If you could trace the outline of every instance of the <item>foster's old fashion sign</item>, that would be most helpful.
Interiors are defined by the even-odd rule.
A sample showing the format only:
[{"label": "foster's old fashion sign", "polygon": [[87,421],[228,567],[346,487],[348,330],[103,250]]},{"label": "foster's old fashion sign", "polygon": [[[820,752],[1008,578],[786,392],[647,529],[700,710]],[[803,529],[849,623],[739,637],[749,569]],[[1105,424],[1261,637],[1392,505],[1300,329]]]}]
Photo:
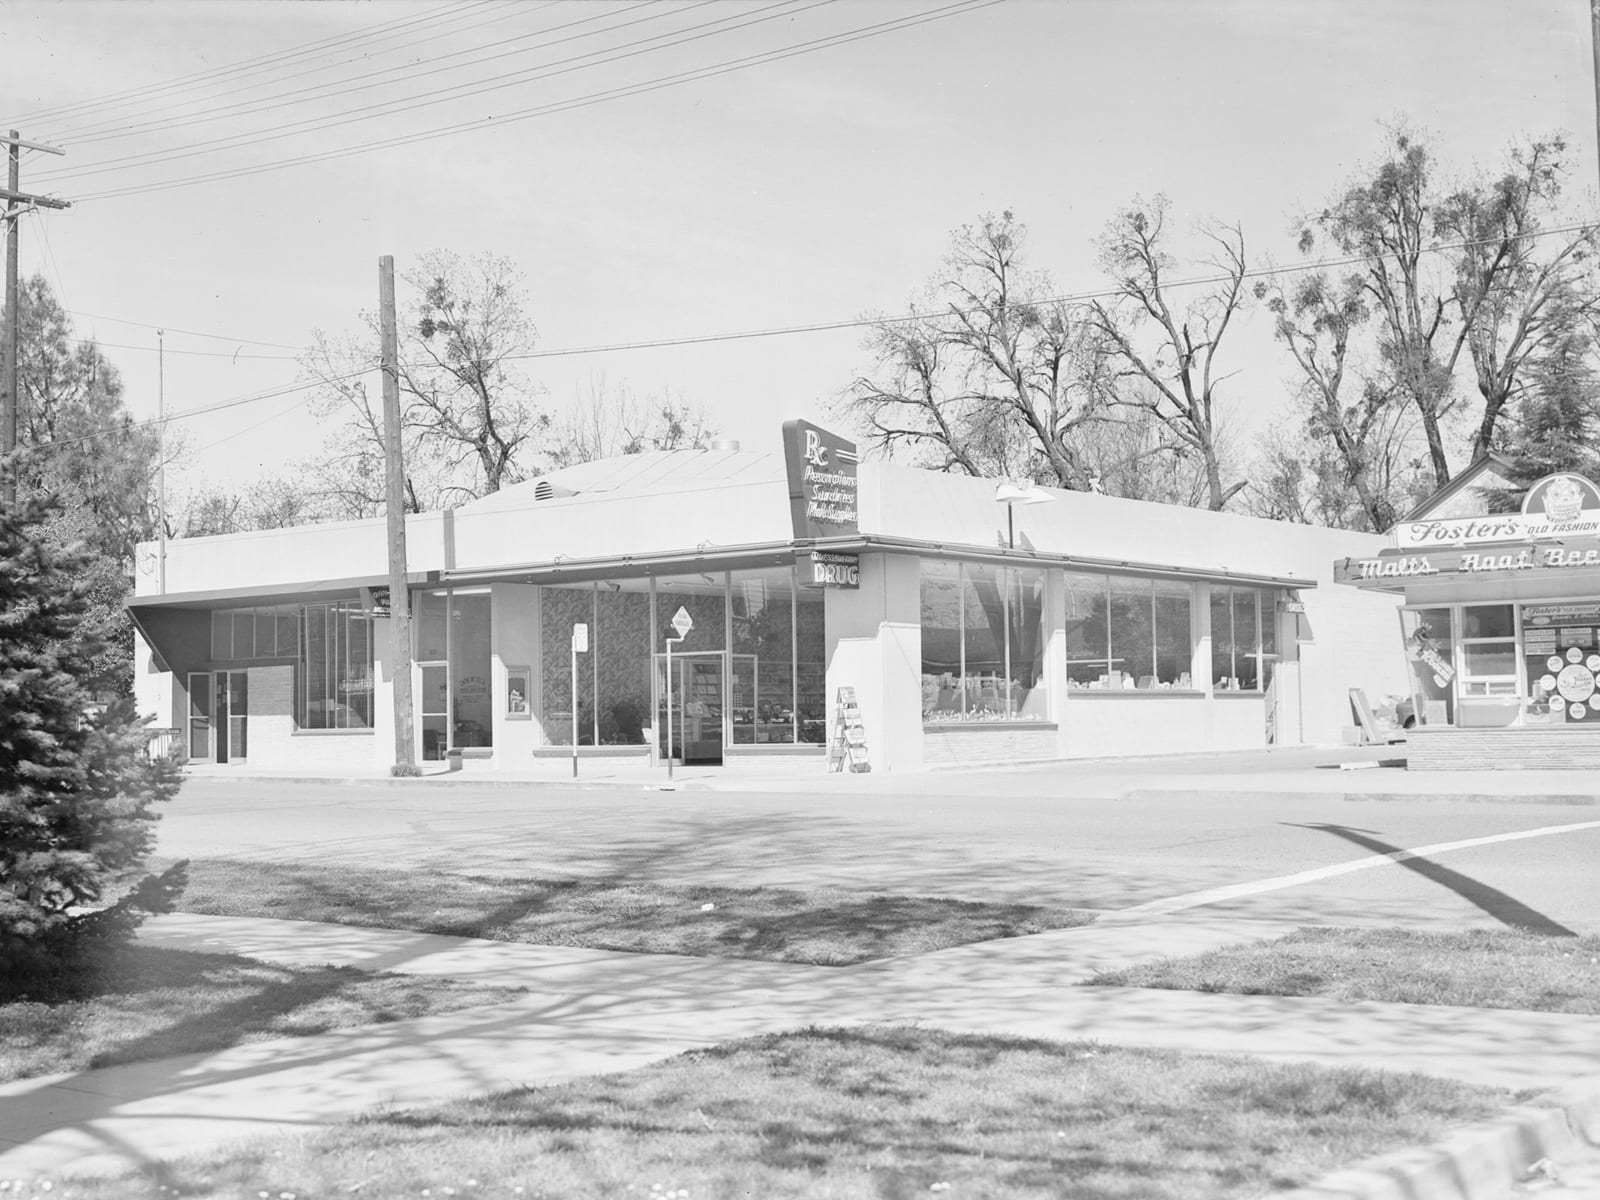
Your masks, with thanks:
[{"label": "foster's old fashion sign", "polygon": [[1600,488],[1582,476],[1560,472],[1541,479],[1528,490],[1520,512],[1434,520],[1403,522],[1395,528],[1396,546],[1405,549],[1447,548],[1462,545],[1552,538],[1600,536]]},{"label": "foster's old fashion sign", "polygon": [[1520,512],[1403,523],[1395,529],[1396,546],[1371,559],[1348,559],[1335,564],[1335,581],[1357,583],[1442,575],[1468,575],[1489,572],[1529,572],[1600,567],[1600,487],[1582,476],[1562,473],[1544,477],[1529,489]]}]

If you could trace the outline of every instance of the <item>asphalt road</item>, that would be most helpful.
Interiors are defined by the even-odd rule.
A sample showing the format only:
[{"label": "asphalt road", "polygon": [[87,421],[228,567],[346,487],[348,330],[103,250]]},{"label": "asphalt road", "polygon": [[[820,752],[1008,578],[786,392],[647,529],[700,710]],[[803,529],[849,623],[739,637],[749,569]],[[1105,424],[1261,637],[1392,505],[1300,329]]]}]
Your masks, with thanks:
[{"label": "asphalt road", "polygon": [[1436,797],[1369,800],[1294,790],[1292,776],[1257,791],[1184,790],[1182,777],[1169,775],[1161,786],[1107,795],[1070,770],[889,777],[857,789],[666,791],[638,787],[493,786],[190,779],[163,816],[158,851],[163,857],[231,857],[542,877],[612,876],[685,884],[777,885],[1024,900],[1109,910],[1182,911],[1330,923],[1449,928],[1509,925],[1551,933],[1600,934],[1600,804],[1533,802],[1513,796],[1468,802]]}]

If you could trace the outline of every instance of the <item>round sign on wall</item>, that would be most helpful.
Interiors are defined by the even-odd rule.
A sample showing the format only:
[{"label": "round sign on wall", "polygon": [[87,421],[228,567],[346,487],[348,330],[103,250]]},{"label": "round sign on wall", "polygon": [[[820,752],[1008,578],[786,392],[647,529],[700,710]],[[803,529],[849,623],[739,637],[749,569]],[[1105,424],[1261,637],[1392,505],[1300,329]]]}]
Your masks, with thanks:
[{"label": "round sign on wall", "polygon": [[1560,669],[1555,675],[1553,689],[1545,682],[1551,678],[1547,674],[1540,681],[1547,691],[1552,690],[1565,704],[1568,721],[1600,720],[1600,692],[1597,688],[1597,677],[1595,665],[1600,665],[1600,657],[1582,647],[1566,647],[1559,656],[1554,656],[1548,661],[1553,671],[1560,662]]}]

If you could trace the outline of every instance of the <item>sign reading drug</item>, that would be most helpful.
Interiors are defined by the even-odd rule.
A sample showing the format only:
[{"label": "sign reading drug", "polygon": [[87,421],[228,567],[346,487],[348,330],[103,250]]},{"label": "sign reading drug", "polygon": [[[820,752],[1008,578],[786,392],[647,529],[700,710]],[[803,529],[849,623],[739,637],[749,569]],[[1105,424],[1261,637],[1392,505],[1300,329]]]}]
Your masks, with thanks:
[{"label": "sign reading drug", "polygon": [[686,637],[695,624],[686,607],[680,606],[669,623],[677,633],[680,639]]},{"label": "sign reading drug", "polygon": [[572,636],[572,648],[575,653],[588,653],[589,645],[588,637],[589,629],[587,624],[580,623],[573,625]]},{"label": "sign reading drug", "polygon": [[815,551],[810,554],[809,569],[802,565],[802,579],[807,586],[815,588],[859,589],[859,555],[827,551]]}]

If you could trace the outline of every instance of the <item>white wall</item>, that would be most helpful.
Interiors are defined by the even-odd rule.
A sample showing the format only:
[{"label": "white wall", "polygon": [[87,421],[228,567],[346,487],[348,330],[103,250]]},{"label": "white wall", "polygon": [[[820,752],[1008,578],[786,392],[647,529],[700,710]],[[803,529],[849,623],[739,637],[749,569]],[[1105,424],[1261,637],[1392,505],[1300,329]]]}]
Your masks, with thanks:
[{"label": "white wall", "polygon": [[860,589],[828,589],[825,594],[828,736],[832,742],[839,688],[855,687],[874,772],[918,770],[922,767],[920,573],[916,558],[864,553],[860,561]]}]

